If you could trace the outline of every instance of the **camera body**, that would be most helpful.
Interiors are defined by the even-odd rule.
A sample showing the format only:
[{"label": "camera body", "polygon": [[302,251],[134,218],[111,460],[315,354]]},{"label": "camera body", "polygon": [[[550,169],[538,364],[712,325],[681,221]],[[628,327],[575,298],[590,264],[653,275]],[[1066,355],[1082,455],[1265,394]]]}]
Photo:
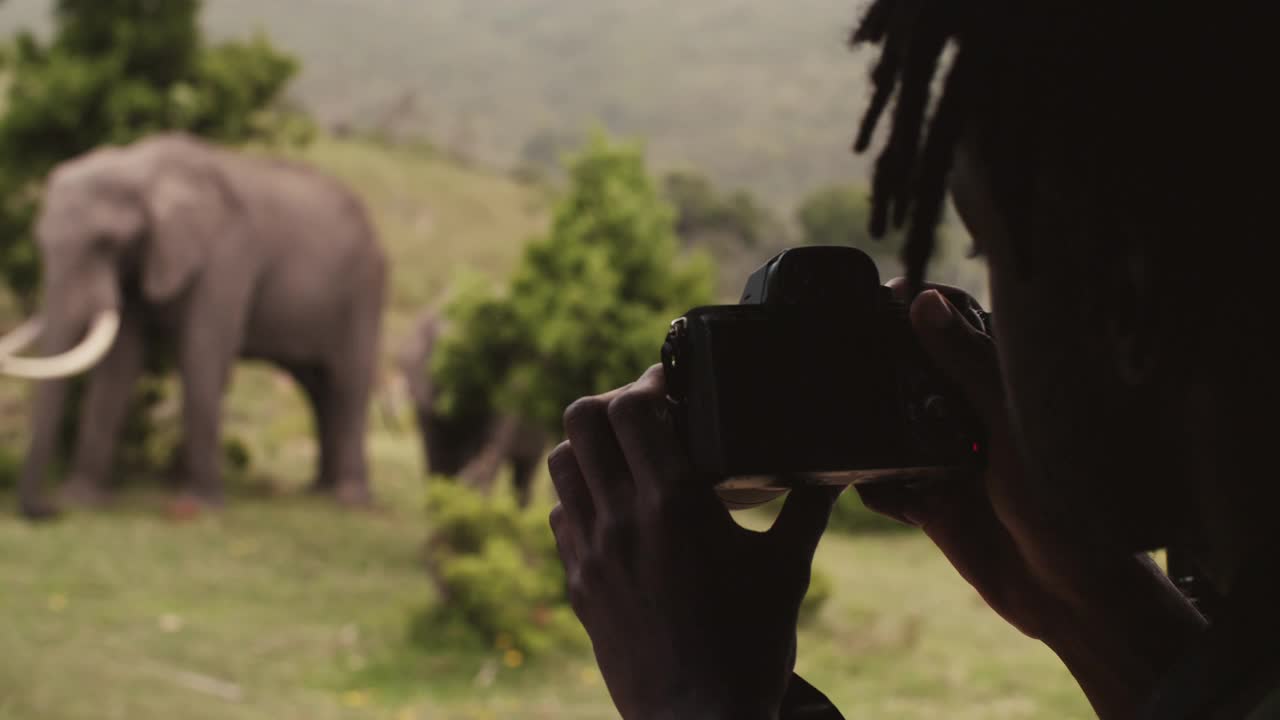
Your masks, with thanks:
[{"label": "camera body", "polygon": [[[877,267],[868,255],[851,247],[807,246],[782,252],[750,276],[739,305],[696,307],[674,322],[662,351],[669,398],[695,470],[723,490],[740,491],[782,489],[808,484],[846,484],[868,482],[920,482],[983,463],[985,444],[979,423],[956,387],[931,362],[911,329],[906,306],[881,284]],[[966,295],[958,293],[948,297],[978,328],[988,329],[988,315]]]}]

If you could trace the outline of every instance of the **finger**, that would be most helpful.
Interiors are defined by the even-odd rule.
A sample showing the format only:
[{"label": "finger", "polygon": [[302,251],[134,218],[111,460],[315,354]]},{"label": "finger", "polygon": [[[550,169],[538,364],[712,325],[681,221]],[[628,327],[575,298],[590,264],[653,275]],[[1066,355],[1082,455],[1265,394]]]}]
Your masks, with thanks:
[{"label": "finger", "polygon": [[569,406],[564,415],[564,429],[591,498],[597,523],[604,522],[610,516],[629,513],[634,499],[634,484],[625,458],[614,434],[608,415],[609,403],[626,389],[621,388],[602,395],[580,399]]},{"label": "finger", "polygon": [[[926,282],[920,287],[922,292],[932,289],[938,291],[952,303],[961,313],[964,318],[976,326],[981,327],[982,323],[979,312],[983,308],[965,289],[946,284]],[[907,297],[909,287],[905,277],[895,277],[884,284],[891,289],[893,296],[898,302],[909,303],[915,299]]]},{"label": "finger", "polygon": [[[904,302],[908,300],[907,295],[909,288],[906,277],[894,277],[884,284],[893,291],[893,295],[896,300]],[[967,295],[967,292],[960,288],[955,286],[938,283],[927,282],[922,285],[922,290],[933,289],[941,291],[946,295]]]},{"label": "finger", "polygon": [[564,442],[552,451],[548,459],[548,469],[560,502],[557,507],[561,521],[579,548],[583,540],[588,537],[594,524],[594,510],[590,493],[570,443]]},{"label": "finger", "polygon": [[812,560],[813,554],[825,529],[835,502],[843,488],[836,486],[805,486],[792,490],[769,533],[783,545],[787,552],[792,553],[798,562],[808,563]]},{"label": "finger", "polygon": [[631,470],[637,495],[651,498],[691,491],[692,486],[687,458],[676,434],[665,393],[665,384],[662,365],[655,365],[647,370],[630,388],[614,397],[608,406],[608,415],[617,441]]},{"label": "finger", "polygon": [[[971,320],[975,319],[974,311],[982,309],[982,305],[962,287],[957,287],[953,284],[939,283],[924,283],[920,288],[920,293],[929,290],[936,290],[960,310],[960,314]],[[883,284],[893,292],[893,299],[908,304],[915,299],[906,295],[910,290],[905,278],[894,278]]]},{"label": "finger", "polygon": [[924,523],[919,508],[919,500],[911,489],[888,483],[870,483],[853,486],[864,506],[876,513],[890,518],[905,525],[918,527]]},{"label": "finger", "polygon": [[578,533],[566,518],[565,508],[561,504],[557,504],[552,510],[549,517],[549,522],[555,539],[557,550],[566,574],[570,574],[577,568],[580,548]]},{"label": "finger", "polygon": [[955,381],[988,427],[1003,421],[1006,416],[1003,389],[998,362],[994,346],[990,338],[964,319],[954,306],[939,291],[931,289],[921,293],[911,305],[910,316],[912,324],[923,346],[944,373]]}]

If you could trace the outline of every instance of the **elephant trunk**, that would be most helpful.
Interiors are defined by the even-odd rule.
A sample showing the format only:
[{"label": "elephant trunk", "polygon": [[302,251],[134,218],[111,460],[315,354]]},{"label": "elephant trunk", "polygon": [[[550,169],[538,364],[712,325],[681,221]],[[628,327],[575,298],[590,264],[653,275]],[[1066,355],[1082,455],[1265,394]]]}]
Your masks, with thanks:
[{"label": "elephant trunk", "polygon": [[0,358],[18,354],[30,346],[39,336],[43,328],[43,322],[38,318],[34,318],[25,322],[20,326],[4,336],[0,340]]},{"label": "elephant trunk", "polygon": [[[33,394],[29,445],[19,482],[19,500],[23,513],[31,518],[52,514],[51,506],[43,499],[42,484],[57,450],[70,382],[65,378],[38,383]],[[41,334],[37,349],[46,354],[59,354],[75,343],[80,331],[79,327],[69,324],[64,326],[47,327]]]},{"label": "elephant trunk", "polygon": [[37,350],[43,357],[35,358],[13,357],[14,350],[0,357],[0,372],[41,381],[34,390],[28,451],[19,481],[19,498],[23,513],[30,517],[52,515],[52,506],[43,500],[41,486],[56,452],[70,384],[69,376],[83,372],[102,359],[114,343],[121,322],[116,294],[92,300],[81,294],[69,296],[47,291],[44,309],[40,319],[27,324],[37,329],[30,339],[17,336],[23,343],[11,340],[10,348],[36,341]]},{"label": "elephant trunk", "polygon": [[23,513],[31,518],[50,514],[49,506],[42,498],[42,484],[56,452],[70,383],[66,378],[39,383],[34,392],[30,441],[19,481],[19,500]]}]

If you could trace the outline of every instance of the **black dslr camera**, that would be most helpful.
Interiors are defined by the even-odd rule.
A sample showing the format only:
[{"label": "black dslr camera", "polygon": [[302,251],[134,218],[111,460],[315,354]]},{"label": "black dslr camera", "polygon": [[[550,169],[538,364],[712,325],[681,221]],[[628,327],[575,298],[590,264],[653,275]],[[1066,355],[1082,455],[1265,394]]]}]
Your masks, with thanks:
[{"label": "black dslr camera", "polygon": [[[981,428],[956,387],[931,363],[910,326],[906,305],[894,299],[870,257],[854,248],[813,246],[786,250],[750,276],[739,305],[698,307],[673,322],[662,352],[669,398],[694,467],[724,491],[779,490],[807,484],[842,484],[890,481],[912,483],[935,478],[956,467],[981,465],[985,455]],[[988,329],[988,315],[964,294],[948,299],[978,327]]]}]

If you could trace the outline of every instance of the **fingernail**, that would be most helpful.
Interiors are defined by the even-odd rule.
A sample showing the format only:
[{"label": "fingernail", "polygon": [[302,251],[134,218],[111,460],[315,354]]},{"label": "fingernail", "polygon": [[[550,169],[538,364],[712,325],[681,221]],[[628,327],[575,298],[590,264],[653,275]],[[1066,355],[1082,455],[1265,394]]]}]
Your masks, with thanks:
[{"label": "fingernail", "polygon": [[928,290],[921,295],[920,301],[926,322],[931,326],[937,329],[943,330],[952,328],[956,324],[957,316],[951,305],[938,290]]}]

